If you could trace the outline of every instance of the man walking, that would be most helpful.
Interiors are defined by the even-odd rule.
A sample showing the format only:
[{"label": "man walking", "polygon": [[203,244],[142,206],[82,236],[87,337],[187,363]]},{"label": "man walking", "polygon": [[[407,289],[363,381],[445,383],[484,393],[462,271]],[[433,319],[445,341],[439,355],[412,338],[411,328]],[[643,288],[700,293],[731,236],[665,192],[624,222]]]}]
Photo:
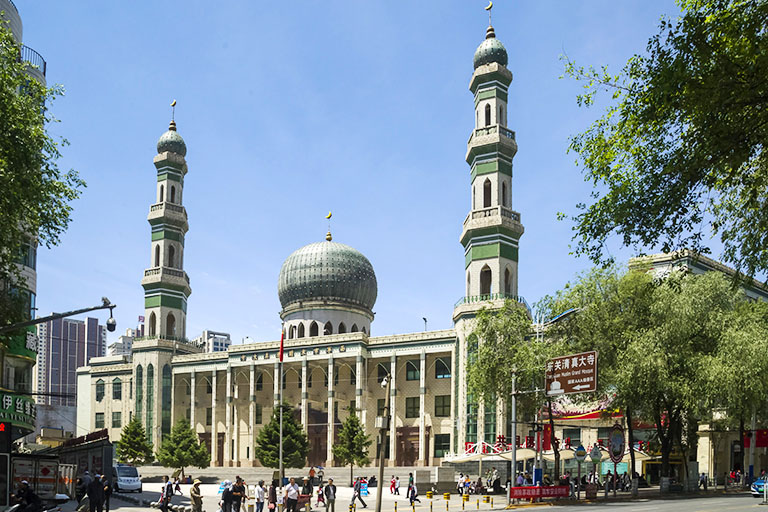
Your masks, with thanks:
[{"label": "man walking", "polygon": [[356,477],[353,487],[353,493],[352,500],[350,505],[354,505],[356,499],[360,501],[363,506],[363,508],[367,508],[367,504],[364,501],[361,496],[362,484],[361,477]]},{"label": "man walking", "polygon": [[324,491],[325,497],[326,512],[335,512],[336,487],[333,483],[333,479],[329,477],[328,483],[325,487]]},{"label": "man walking", "polygon": [[103,512],[104,494],[104,489],[101,481],[99,475],[95,475],[92,481],[88,485],[87,490],[87,494],[89,501],[90,512]]},{"label": "man walking", "polygon": [[195,479],[190,490],[190,496],[192,504],[192,512],[202,512],[202,496],[200,488],[201,481],[199,479]]},{"label": "man walking", "polygon": [[294,478],[291,477],[288,485],[285,492],[286,504],[286,512],[296,512],[297,503],[298,501],[299,487],[296,483]]},{"label": "man walking", "polygon": [[240,512],[241,503],[246,497],[246,492],[243,480],[240,476],[236,476],[236,481],[232,488],[232,495],[233,499],[232,504],[232,508],[233,512]]},{"label": "man walking", "polygon": [[104,494],[104,512],[109,512],[110,506],[110,499],[112,492],[112,487],[111,482],[108,481],[106,475],[101,475],[101,483],[103,488]]},{"label": "man walking", "polygon": [[[168,512],[168,507],[171,501],[171,497],[173,494],[173,486],[169,479],[168,475],[163,475],[163,488],[161,494],[160,505],[160,509],[164,512]],[[90,510],[93,512],[93,509]]]},{"label": "man walking", "polygon": [[259,480],[259,481],[255,489],[255,497],[254,495],[256,506],[256,512],[263,512],[263,509],[265,501],[265,497],[266,491],[264,485],[264,480]]}]

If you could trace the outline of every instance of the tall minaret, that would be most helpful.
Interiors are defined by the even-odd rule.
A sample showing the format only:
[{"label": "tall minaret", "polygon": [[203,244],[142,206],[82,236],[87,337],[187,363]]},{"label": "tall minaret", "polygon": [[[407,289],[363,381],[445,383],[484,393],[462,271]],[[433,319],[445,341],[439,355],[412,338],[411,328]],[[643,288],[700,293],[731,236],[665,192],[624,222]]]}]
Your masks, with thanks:
[{"label": "tall minaret", "polygon": [[458,384],[455,390],[453,414],[456,427],[453,434],[452,448],[462,454],[468,443],[486,442],[493,445],[499,435],[509,435],[506,406],[503,401],[480,401],[470,395],[467,386],[467,364],[478,345],[469,344],[469,337],[475,326],[475,317],[481,308],[501,308],[507,298],[523,302],[518,296],[518,242],[524,231],[519,214],[512,209],[512,189],[513,159],[517,151],[515,133],[507,127],[507,109],[508,89],[513,77],[507,68],[508,58],[505,48],[497,38],[489,20],[486,37],[474,53],[474,70],[469,87],[474,96],[475,124],[468,142],[466,161],[470,167],[471,181],[470,211],[464,222],[460,241],[465,250],[465,296],[455,306],[453,318],[457,335]]},{"label": "tall minaret", "polygon": [[189,278],[183,269],[185,236],[188,229],[187,213],[182,203],[184,178],[187,172],[185,142],[176,130],[176,123],[172,120],[168,130],[159,138],[154,163],[157,171],[156,199],[150,208],[148,221],[151,226],[151,265],[145,272],[141,283],[145,291],[145,319],[147,326],[145,334],[149,337],[172,340],[186,337],[186,318],[187,300],[191,292]]}]

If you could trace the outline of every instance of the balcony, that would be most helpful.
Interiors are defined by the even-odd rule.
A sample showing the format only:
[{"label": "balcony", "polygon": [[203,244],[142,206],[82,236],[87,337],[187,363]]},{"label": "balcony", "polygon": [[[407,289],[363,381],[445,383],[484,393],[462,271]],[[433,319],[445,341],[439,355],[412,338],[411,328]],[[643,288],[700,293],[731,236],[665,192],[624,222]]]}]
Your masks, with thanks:
[{"label": "balcony", "polygon": [[458,307],[465,304],[472,304],[497,300],[506,300],[508,299],[518,303],[524,306],[530,314],[531,313],[531,309],[524,297],[505,293],[494,293],[490,294],[487,294],[463,297],[455,303],[454,308]]},{"label": "balcony", "polygon": [[185,271],[168,267],[156,267],[154,268],[146,269],[144,273],[144,277],[150,277],[159,276],[161,280],[163,276],[170,276],[184,279],[188,285],[190,282],[189,276],[187,275]]},{"label": "balcony", "polygon": [[23,44],[21,47],[20,57],[21,61],[26,62],[33,66],[37,68],[44,78],[46,76],[47,68],[47,64],[43,57],[39,53],[33,49]]},{"label": "balcony", "polygon": [[519,223],[521,219],[520,213],[502,206],[495,206],[493,207],[485,208],[471,211],[465,219],[463,225],[466,226],[470,220],[479,219],[487,217],[499,216],[507,218]]},{"label": "balcony", "polygon": [[514,131],[500,125],[491,125],[475,129],[472,133],[468,141],[469,145],[475,137],[479,137],[493,135],[498,133],[503,137],[507,139],[516,140]]},{"label": "balcony", "polygon": [[188,228],[188,217],[185,208],[181,205],[168,202],[162,202],[151,205],[148,217],[149,222],[153,225],[163,223],[165,223],[177,226],[185,233]]}]

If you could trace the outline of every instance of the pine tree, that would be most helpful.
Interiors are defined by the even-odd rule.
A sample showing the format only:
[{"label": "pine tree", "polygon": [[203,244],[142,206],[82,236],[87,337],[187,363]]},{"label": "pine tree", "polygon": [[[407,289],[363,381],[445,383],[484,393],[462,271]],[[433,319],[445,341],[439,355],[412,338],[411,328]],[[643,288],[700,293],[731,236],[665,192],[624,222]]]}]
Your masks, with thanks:
[{"label": "pine tree", "polygon": [[138,418],[135,417],[123,427],[120,440],[117,443],[116,451],[117,461],[137,465],[148,463],[154,461],[153,452],[153,446],[147,439],[145,430]]},{"label": "pine tree", "polygon": [[[301,426],[296,420],[289,405],[283,404],[281,408],[283,417],[283,466],[287,468],[304,468],[309,448],[307,437]],[[279,468],[279,423],[278,408],[275,408],[269,423],[262,428],[257,437],[254,453],[263,466],[271,468]]]},{"label": "pine tree", "polygon": [[175,424],[172,429],[170,434],[163,441],[160,449],[157,454],[158,461],[166,467],[181,470],[181,477],[184,478],[184,468],[187,466],[194,466],[203,469],[208,467],[210,462],[210,455],[205,444],[199,441],[197,434],[192,429],[189,423],[186,419],[182,419]]},{"label": "pine tree", "polygon": [[339,433],[338,439],[332,450],[334,456],[341,465],[350,465],[350,485],[353,485],[353,468],[355,464],[362,466],[369,463],[368,452],[368,447],[372,441],[366,433],[357,415],[354,407],[348,408],[350,414],[343,423]]}]

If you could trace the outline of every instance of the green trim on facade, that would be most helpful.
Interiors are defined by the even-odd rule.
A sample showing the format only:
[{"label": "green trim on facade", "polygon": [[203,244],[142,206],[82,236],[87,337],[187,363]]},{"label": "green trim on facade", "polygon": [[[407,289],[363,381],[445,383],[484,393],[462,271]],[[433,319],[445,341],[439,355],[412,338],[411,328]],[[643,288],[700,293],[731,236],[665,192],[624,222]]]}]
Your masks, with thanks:
[{"label": "green trim on facade", "polygon": [[496,155],[500,154],[505,156],[508,160],[512,160],[517,152],[516,141],[513,141],[515,145],[511,146],[494,141],[483,144],[474,145],[474,139],[468,150],[466,157],[466,161],[470,166],[478,155]]},{"label": "green trim on facade", "polygon": [[475,106],[476,108],[480,101],[493,98],[497,98],[505,102],[509,101],[508,100],[508,94],[497,86],[486,90],[481,91],[475,95]]},{"label": "green trim on facade", "polygon": [[186,220],[182,219],[178,219],[168,216],[162,216],[160,217],[152,218],[148,220],[148,221],[153,228],[157,228],[159,226],[167,225],[175,228],[183,232],[187,232],[186,225]]},{"label": "green trim on facade", "polygon": [[477,176],[495,173],[497,172],[512,177],[513,175],[513,170],[512,165],[505,161],[500,159],[494,159],[496,160],[487,161],[476,164],[471,171],[471,179],[474,180]]},{"label": "green trim on facade", "polygon": [[155,290],[160,289],[170,289],[181,293],[186,294],[188,290],[188,287],[181,286],[174,284],[166,282],[160,281],[162,282],[150,283],[142,285],[145,291],[146,292]]},{"label": "green trim on facade", "polygon": [[478,73],[473,76],[469,89],[473,94],[484,85],[491,82],[497,81],[499,82],[508,88],[513,78],[512,73],[507,68],[503,67],[499,70],[486,73]]},{"label": "green trim on facade", "polygon": [[502,257],[517,262],[518,260],[518,248],[497,242],[498,243],[486,244],[472,247],[465,255],[465,269],[469,266],[472,261]]},{"label": "green trim on facade", "polygon": [[154,231],[151,234],[152,242],[164,239],[168,239],[180,242],[183,247],[184,243],[184,235],[180,232],[169,229],[162,229],[164,230]]},{"label": "green trim on facade", "polygon": [[159,182],[169,180],[175,181],[179,183],[183,183],[183,177],[179,174],[173,173],[166,171],[162,171],[158,173],[157,180]]},{"label": "green trim on facade", "polygon": [[186,300],[181,298],[163,294],[162,292],[158,295],[154,295],[149,297],[145,297],[145,308],[164,307],[179,309],[186,313]]},{"label": "green trim on facade", "polygon": [[497,234],[501,234],[509,237],[518,242],[522,233],[499,225],[483,228],[473,229],[467,231],[461,241],[462,245],[466,248],[471,240],[476,237],[487,236]]}]

